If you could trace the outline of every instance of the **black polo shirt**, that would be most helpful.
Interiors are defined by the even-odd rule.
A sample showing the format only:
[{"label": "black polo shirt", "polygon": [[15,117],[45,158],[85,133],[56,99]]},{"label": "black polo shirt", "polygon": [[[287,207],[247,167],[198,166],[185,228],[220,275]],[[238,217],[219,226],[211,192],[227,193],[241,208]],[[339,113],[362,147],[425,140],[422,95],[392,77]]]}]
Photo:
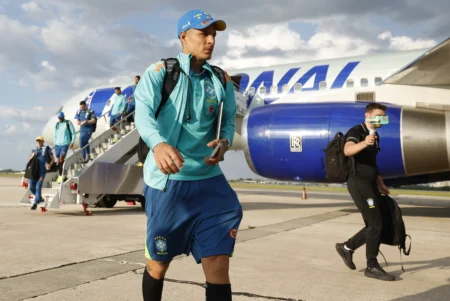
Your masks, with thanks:
[{"label": "black polo shirt", "polygon": [[[355,160],[356,174],[355,176],[353,167],[350,176],[356,179],[365,180],[376,180],[377,175],[379,175],[379,172],[376,160],[376,157],[381,148],[379,148],[380,138],[377,131],[376,136],[377,138],[374,145],[368,146],[360,152],[353,156]],[[352,141],[358,143],[364,141],[367,135],[369,135],[369,130],[364,122],[360,124],[355,126],[348,131],[346,135],[346,141]]]}]

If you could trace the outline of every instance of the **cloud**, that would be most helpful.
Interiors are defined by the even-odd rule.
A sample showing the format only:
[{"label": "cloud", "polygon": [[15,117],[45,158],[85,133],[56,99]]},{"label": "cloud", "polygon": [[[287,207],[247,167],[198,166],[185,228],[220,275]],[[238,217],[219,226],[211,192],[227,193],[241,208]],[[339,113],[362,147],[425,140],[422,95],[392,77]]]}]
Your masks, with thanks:
[{"label": "cloud", "polygon": [[3,132],[3,135],[7,136],[15,134],[17,129],[16,126],[8,124],[7,125],[6,123],[5,128]]},{"label": "cloud", "polygon": [[25,12],[34,13],[38,13],[42,12],[42,9],[34,2],[30,2],[26,3],[23,3],[21,6],[21,7]]},{"label": "cloud", "polygon": [[[42,61],[39,69],[27,72],[28,76],[38,91],[53,89],[63,89],[70,93],[74,93],[77,89],[105,85],[113,78],[120,78],[132,82],[134,75],[142,73],[155,59],[163,56],[168,53],[177,53],[180,49],[179,41],[162,41],[148,33],[142,33],[131,27],[110,22],[101,23],[96,20],[84,20],[73,16],[69,17],[63,16],[47,22],[45,26],[40,29],[38,38],[45,48],[47,59]],[[64,73],[54,72],[56,70],[64,70]]]},{"label": "cloud", "polygon": [[54,16],[53,12],[48,9],[44,10],[35,2],[26,2],[28,3],[23,3],[20,7],[27,15],[29,17],[32,19],[39,20],[47,20],[53,17],[55,17]]},{"label": "cloud", "polygon": [[33,128],[29,123],[25,122],[23,122],[22,125],[24,131],[29,131],[33,129]]},{"label": "cloud", "polygon": [[[287,0],[280,2],[269,0],[245,0],[245,10],[241,0],[231,0],[224,2],[197,0],[188,1],[170,0],[165,1],[163,6],[161,2],[145,0],[136,0],[129,2],[121,0],[65,0],[63,4],[58,0],[35,0],[39,3],[51,4],[61,9],[72,10],[76,8],[83,12],[79,14],[89,19],[96,19],[102,22],[119,16],[128,16],[137,13],[149,15],[163,9],[159,14],[176,22],[181,15],[192,8],[200,8],[218,18],[223,18],[228,24],[230,29],[236,29],[240,30],[260,24],[275,24],[292,21],[315,21],[319,19],[339,17],[345,18],[345,23],[350,24],[359,18],[367,20],[370,16],[384,16],[388,20],[406,25],[413,25],[420,22],[425,25],[438,21],[440,15],[442,23],[449,26],[450,22],[445,13],[450,9],[450,3],[446,0],[440,0],[425,2],[417,0],[399,0],[395,1],[385,0],[373,1],[341,0],[337,2],[331,2],[327,0]],[[370,29],[369,25],[364,29]]]},{"label": "cloud", "polygon": [[381,40],[388,41],[389,43],[389,49],[401,51],[417,49],[425,48],[429,48],[437,44],[436,40],[426,39],[417,39],[415,40],[409,37],[405,36],[401,36],[393,37],[391,31],[387,31],[382,33],[377,37]]},{"label": "cloud", "polygon": [[35,26],[28,26],[24,25],[17,20],[13,20],[4,15],[0,15],[0,35],[2,40],[0,44],[0,71],[13,67],[14,68],[20,68],[34,71],[38,69],[35,59],[42,52],[36,40],[36,36],[39,32],[39,27]]},{"label": "cloud", "polygon": [[46,69],[51,71],[55,71],[56,70],[55,66],[51,65],[48,61],[42,61],[41,66]]},{"label": "cloud", "polygon": [[53,112],[49,111],[48,113],[44,113],[45,109],[41,106],[34,107],[30,110],[26,110],[18,108],[15,108],[10,106],[0,105],[0,118],[2,119],[23,120],[31,122],[32,121],[47,121]]},{"label": "cloud", "polygon": [[368,21],[370,17],[377,17],[381,16],[392,22],[409,26],[418,24],[432,29],[422,34],[436,34],[430,38],[439,39],[437,28],[441,31],[449,27],[450,21],[445,12],[449,11],[450,4],[449,0],[438,0],[426,2],[415,0],[399,0],[395,1],[385,0],[373,1],[341,0],[337,2],[331,2],[327,0],[287,0],[280,2],[269,0],[248,0],[243,10],[242,0],[231,0],[224,2],[197,0],[188,1],[170,0],[164,1],[163,5],[159,1],[139,0],[130,1],[116,0],[66,0],[62,2],[58,0],[35,0],[34,2],[44,6],[58,9],[60,13],[77,12],[77,17],[84,18],[79,21],[97,20],[101,25],[120,16],[130,16],[137,14],[148,16],[156,13],[176,23],[181,14],[193,8],[200,8],[218,18],[222,18],[227,22],[229,29],[235,29],[240,30],[260,24],[277,24],[283,22],[297,21],[310,22],[330,18],[343,18],[343,25],[351,26],[358,19],[366,20],[366,25],[359,30],[370,30],[372,24]]},{"label": "cloud", "polygon": [[29,85],[29,81],[28,83],[25,79],[21,78],[17,83],[18,85],[24,87],[28,87]]},{"label": "cloud", "polygon": [[[151,34],[121,23],[119,19],[137,13],[143,15],[157,12],[176,24],[180,14],[194,7],[200,7],[214,16],[226,19],[229,29],[218,38],[213,63],[224,64],[225,68],[243,67],[281,63],[364,54],[379,51],[384,48],[394,50],[428,47],[435,40],[429,39],[423,40],[406,36],[393,37],[388,40],[377,38],[386,29],[374,24],[369,17],[380,14],[389,19],[414,13],[423,5],[419,2],[409,6],[406,0],[359,3],[355,0],[340,1],[339,5],[323,0],[287,1],[282,4],[271,1],[249,1],[246,10],[231,11],[232,7],[240,6],[240,2],[233,0],[224,4],[216,2],[196,1],[185,3],[168,0],[163,7],[151,1],[137,0],[130,2],[119,0],[104,1],[78,0],[66,0],[63,5],[57,0],[36,0],[21,5],[22,9],[28,13],[56,11],[58,17],[49,18],[40,26],[26,26],[16,21],[8,20],[9,25],[20,29],[21,44],[12,47],[22,54],[15,56],[16,51],[7,51],[8,62],[27,70],[25,80],[18,85],[32,84],[37,91],[63,89],[68,95],[76,93],[80,89],[127,81],[132,82],[134,74],[141,74],[155,59],[179,52],[180,48],[178,40],[162,40]],[[306,39],[288,25],[295,19],[316,26],[316,32]],[[424,10],[424,19],[433,17],[428,10]]]},{"label": "cloud", "polygon": [[258,25],[241,31],[235,30],[230,32],[227,45],[228,52],[222,57],[215,58],[215,62],[229,69],[271,65],[313,60],[318,60],[367,54],[385,49],[394,50],[406,50],[431,47],[437,42],[430,39],[415,39],[404,36],[394,36],[389,32],[378,33],[378,39],[367,39],[352,37],[344,34],[334,33],[327,31],[320,31],[311,36],[308,40],[304,40],[299,33],[289,28],[287,23],[271,25]]}]

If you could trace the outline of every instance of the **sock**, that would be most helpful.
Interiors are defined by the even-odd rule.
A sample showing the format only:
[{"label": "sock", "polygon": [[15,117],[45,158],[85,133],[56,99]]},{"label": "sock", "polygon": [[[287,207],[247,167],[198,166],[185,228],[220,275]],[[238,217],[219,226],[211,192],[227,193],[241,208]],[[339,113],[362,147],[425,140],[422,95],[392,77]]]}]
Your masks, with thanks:
[{"label": "sock", "polygon": [[62,175],[63,167],[63,163],[58,163],[58,167],[59,175],[60,177]]},{"label": "sock", "polygon": [[163,288],[164,279],[159,280],[152,277],[151,276],[147,270],[148,269],[144,269],[142,285],[142,290],[144,299],[142,300],[147,301],[161,301]]},{"label": "sock", "polygon": [[231,301],[232,299],[231,284],[213,284],[206,282],[206,301]]}]

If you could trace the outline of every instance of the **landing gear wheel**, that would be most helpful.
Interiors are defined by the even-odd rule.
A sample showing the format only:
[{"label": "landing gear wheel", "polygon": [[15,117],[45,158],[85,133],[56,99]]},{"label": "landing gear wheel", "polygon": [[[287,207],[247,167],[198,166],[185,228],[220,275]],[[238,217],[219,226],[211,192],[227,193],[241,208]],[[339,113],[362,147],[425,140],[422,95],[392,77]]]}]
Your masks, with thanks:
[{"label": "landing gear wheel", "polygon": [[97,203],[99,207],[109,208],[113,208],[117,202],[117,199],[110,197],[112,196],[106,195]]}]

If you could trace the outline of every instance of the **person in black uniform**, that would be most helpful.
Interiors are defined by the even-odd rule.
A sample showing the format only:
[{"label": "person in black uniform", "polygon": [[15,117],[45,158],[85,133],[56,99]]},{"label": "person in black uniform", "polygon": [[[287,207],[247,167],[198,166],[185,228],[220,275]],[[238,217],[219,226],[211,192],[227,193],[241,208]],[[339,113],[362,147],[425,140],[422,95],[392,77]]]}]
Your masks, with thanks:
[{"label": "person in black uniform", "polygon": [[366,121],[351,128],[346,135],[346,142],[344,148],[344,152],[345,156],[354,158],[354,165],[351,170],[347,183],[347,188],[363,218],[365,227],[346,242],[336,244],[336,250],[350,269],[355,270],[356,266],[353,262],[352,258],[354,251],[366,243],[366,249],[367,267],[364,273],[366,277],[389,281],[395,280],[395,276],[388,274],[378,263],[377,258],[381,241],[381,234],[383,226],[382,215],[380,205],[382,194],[387,195],[391,193],[384,183],[381,177],[378,169],[376,157],[380,149],[380,138],[375,129],[382,126],[369,120],[376,116],[385,116],[387,107],[377,103],[371,103],[366,106],[365,113]]}]

